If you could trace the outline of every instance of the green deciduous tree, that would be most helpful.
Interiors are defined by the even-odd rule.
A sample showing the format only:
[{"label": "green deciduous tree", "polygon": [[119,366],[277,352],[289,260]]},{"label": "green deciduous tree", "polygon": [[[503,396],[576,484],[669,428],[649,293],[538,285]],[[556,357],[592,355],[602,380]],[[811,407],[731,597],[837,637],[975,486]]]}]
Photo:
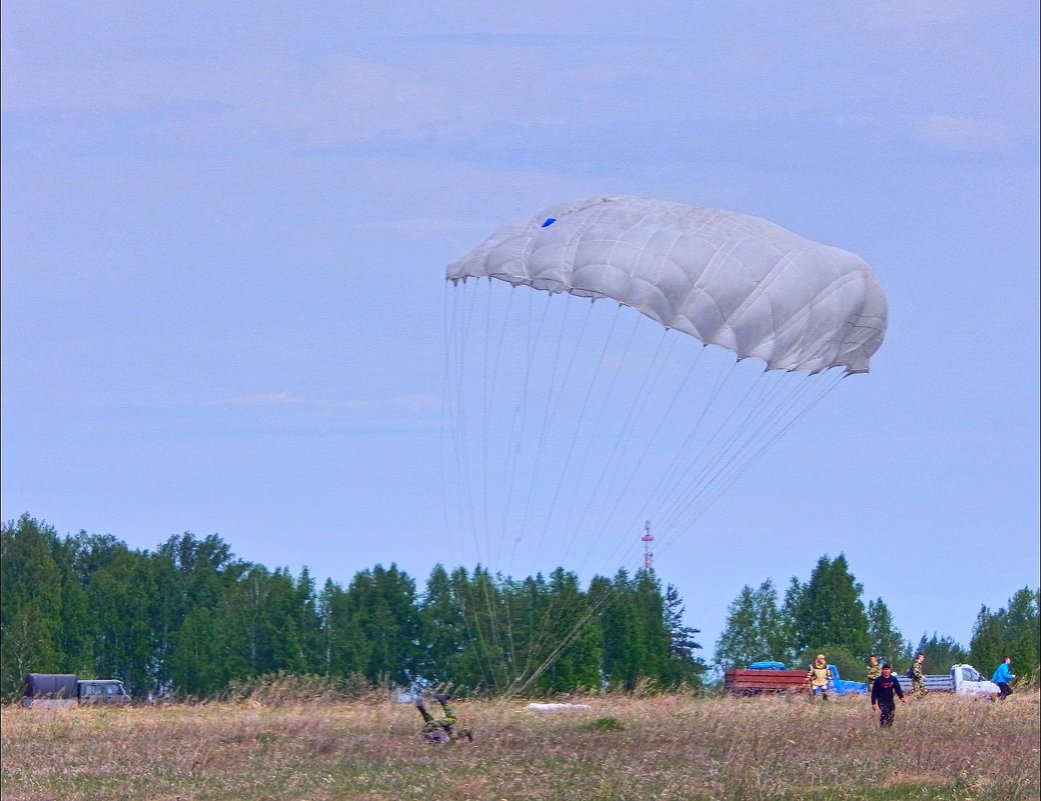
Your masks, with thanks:
[{"label": "green deciduous tree", "polygon": [[233,668],[225,658],[219,613],[216,607],[196,606],[188,612],[179,631],[176,645],[170,660],[170,674],[173,685],[181,695],[202,698],[214,695],[226,686]]},{"label": "green deciduous tree", "polygon": [[91,556],[96,556],[87,589],[93,618],[94,652],[94,676],[123,679],[128,691],[137,696],[155,690],[150,670],[154,642],[152,613],[156,591],[150,562],[147,556],[137,551],[132,551],[112,537],[91,543]]},{"label": "green deciduous tree", "polygon": [[903,637],[899,630],[895,628],[892,615],[888,607],[880,597],[868,603],[867,611],[868,621],[868,632],[870,652],[879,657],[880,663],[902,661],[906,655],[906,649]]},{"label": "green deciduous tree", "polygon": [[364,671],[371,661],[373,646],[365,636],[361,623],[354,612],[356,599],[333,581],[327,580],[323,588],[318,604],[321,623],[321,661],[324,675],[343,677],[365,675]]},{"label": "green deciduous tree", "polygon": [[24,514],[19,520],[3,524],[0,545],[0,628],[3,648],[0,652],[0,691],[5,699],[20,694],[24,677],[29,672],[71,672],[91,668],[92,658],[87,599],[73,572],[68,550],[51,527]]},{"label": "green deciduous tree", "polygon": [[295,578],[284,568],[274,570],[239,560],[217,534],[200,539],[188,532],[168,539],[153,552],[132,550],[112,536],[83,533],[65,538],[27,516],[3,526],[2,577],[2,649],[0,677],[5,698],[17,695],[26,672],[71,672],[83,675],[122,678],[134,693],[210,698],[251,679],[276,673],[316,673],[396,686],[423,680],[468,691],[549,694],[614,686],[627,690],[694,683],[704,666],[697,657],[696,629],[683,624],[683,605],[675,586],[664,594],[654,572],[620,573],[612,580],[596,577],[584,593],[575,574],[563,569],[517,581],[482,569],[433,570],[421,600],[412,579],[394,567],[359,571],[346,590],[329,579],[318,593],[307,567]]},{"label": "green deciduous tree", "polygon": [[976,619],[970,644],[971,661],[983,673],[991,672],[1006,654],[1012,658],[1013,671],[1022,679],[1036,680],[1041,662],[1041,630],[1039,610],[1041,606],[1041,591],[1024,588],[1014,593],[1007,606],[992,612],[984,605]]},{"label": "green deciduous tree", "polygon": [[756,589],[744,586],[734,601],[729,605],[723,631],[716,644],[716,662],[721,668],[743,667],[758,661],[787,661],[791,656],[785,624],[778,603],[778,595],[771,580],[767,579]]}]

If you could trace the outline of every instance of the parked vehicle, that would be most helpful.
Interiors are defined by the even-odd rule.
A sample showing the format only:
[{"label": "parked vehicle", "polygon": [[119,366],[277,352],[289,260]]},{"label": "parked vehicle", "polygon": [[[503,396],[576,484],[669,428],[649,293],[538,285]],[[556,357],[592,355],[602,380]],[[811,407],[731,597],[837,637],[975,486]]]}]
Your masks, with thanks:
[{"label": "parked vehicle", "polygon": [[[942,692],[984,696],[996,695],[999,691],[997,685],[980,674],[973,666],[965,664],[957,664],[952,666],[948,674],[932,674],[923,676],[923,687],[930,692]],[[906,676],[899,676],[900,685],[905,693],[910,692],[912,685],[911,679]]]},{"label": "parked vehicle", "polygon": [[[768,661],[754,663],[746,669],[729,669],[724,672],[724,686],[727,691],[736,695],[752,695],[761,693],[794,692],[809,692],[809,683],[806,669],[788,670],[784,663]],[[850,694],[862,694],[867,692],[867,683],[842,680],[836,665],[828,665],[833,677],[828,683],[828,690],[838,696]]]},{"label": "parked vehicle", "polygon": [[129,703],[131,699],[121,681],[113,679],[91,680],[78,679],[75,674],[47,674],[31,673],[26,676],[24,693],[21,704],[24,708],[74,706],[82,704],[116,704]]},{"label": "parked vehicle", "polygon": [[[752,695],[762,693],[807,692],[809,688],[806,670],[788,670],[782,662],[755,662],[746,669],[727,669],[724,674],[724,688],[734,695]],[[954,693],[981,696],[991,696],[999,693],[998,686],[983,676],[972,665],[956,664],[945,674],[932,674],[923,676],[923,686],[930,692]],[[842,680],[835,665],[829,665],[833,678],[827,687],[837,696],[868,693],[869,689],[867,683]],[[904,675],[897,676],[904,693],[910,693],[912,686],[911,679]]]}]

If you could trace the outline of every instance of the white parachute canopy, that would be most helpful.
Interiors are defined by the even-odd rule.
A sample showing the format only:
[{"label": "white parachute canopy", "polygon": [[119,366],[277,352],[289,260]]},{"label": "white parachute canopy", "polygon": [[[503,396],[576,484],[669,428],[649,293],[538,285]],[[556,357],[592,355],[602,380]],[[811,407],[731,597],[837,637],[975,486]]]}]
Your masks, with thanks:
[{"label": "white parachute canopy", "polygon": [[849,373],[865,373],[886,329],[886,299],[870,267],[853,253],[807,240],[767,221],[746,215],[638,197],[613,196],[557,205],[497,231],[475,250],[447,267],[449,311],[446,388],[453,471],[459,479],[448,481],[482,562],[498,571],[581,569],[594,550],[601,561],[638,546],[646,520],[653,520],[658,551],[669,538],[691,532],[697,519],[773,443]]},{"label": "white parachute canopy", "polygon": [[870,356],[880,347],[886,326],[886,299],[869,265],[850,252],[809,241],[765,220],[732,212],[692,207],[662,200],[617,196],[559,205],[545,209],[526,221],[503,227],[468,256],[448,266],[447,278],[454,282],[485,276],[554,293],[561,292],[588,298],[611,298],[670,328],[733,351],[740,357],[760,357],[770,369],[816,372],[841,365],[849,372],[867,372]]}]

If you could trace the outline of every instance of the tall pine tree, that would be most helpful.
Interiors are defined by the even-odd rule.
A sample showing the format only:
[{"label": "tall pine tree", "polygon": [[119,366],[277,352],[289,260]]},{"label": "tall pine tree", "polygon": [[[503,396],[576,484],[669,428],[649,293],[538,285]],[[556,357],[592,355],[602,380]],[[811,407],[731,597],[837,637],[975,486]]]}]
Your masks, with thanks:
[{"label": "tall pine tree", "polygon": [[805,585],[793,579],[785,598],[784,611],[790,626],[795,653],[804,661],[815,652],[838,646],[849,653],[854,660],[865,660],[871,649],[867,615],[861,597],[863,589],[851,573],[844,554],[830,560],[826,555],[821,557]]}]

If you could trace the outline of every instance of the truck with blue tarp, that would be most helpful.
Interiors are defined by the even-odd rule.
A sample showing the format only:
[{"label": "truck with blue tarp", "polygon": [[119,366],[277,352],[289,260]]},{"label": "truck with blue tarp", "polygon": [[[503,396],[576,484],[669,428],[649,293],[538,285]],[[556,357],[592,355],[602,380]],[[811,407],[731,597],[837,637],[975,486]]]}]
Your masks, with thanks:
[{"label": "truck with blue tarp", "polygon": [[[727,692],[736,695],[753,695],[763,693],[786,693],[809,692],[809,684],[807,670],[788,669],[785,663],[773,661],[761,661],[750,664],[747,669],[729,669],[724,672],[724,687]],[[828,691],[838,696],[853,694],[865,694],[868,690],[866,683],[842,679],[836,666],[832,664],[829,667],[832,677],[828,682]]]}]

